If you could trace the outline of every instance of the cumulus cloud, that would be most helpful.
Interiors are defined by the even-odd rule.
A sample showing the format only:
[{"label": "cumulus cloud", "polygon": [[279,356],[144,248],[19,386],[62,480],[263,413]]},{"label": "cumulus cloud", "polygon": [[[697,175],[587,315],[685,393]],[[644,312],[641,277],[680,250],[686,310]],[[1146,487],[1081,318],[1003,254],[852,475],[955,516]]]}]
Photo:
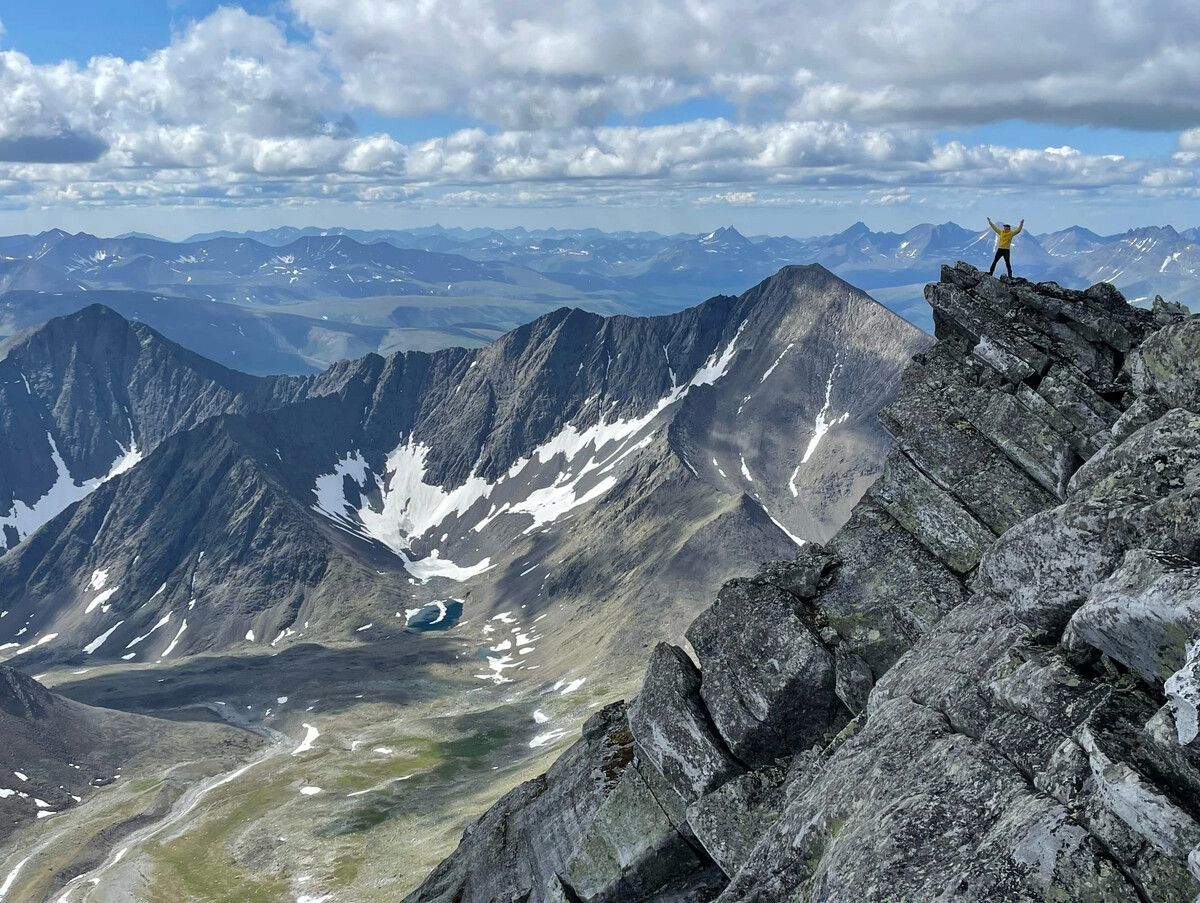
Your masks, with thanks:
[{"label": "cumulus cloud", "polygon": [[[954,0],[854,0],[818,5],[766,0],[579,0],[290,0],[274,18],[227,6],[177,32],[168,45],[137,61],[104,56],[81,63],[35,64],[17,48],[0,51],[0,180],[7,204],[303,204],[328,199],[365,203],[621,204],[651,186],[658,197],[744,206],[829,201],[829,191],[855,191],[873,205],[918,202],[926,189],[1030,188],[1190,193],[1200,182],[1200,6],[1181,0],[1144,4],[1087,0]],[[1087,153],[1068,147],[1016,148],[938,140],[934,127],[1012,118],[1181,130],[1175,154],[1156,161]],[[464,114],[480,124],[420,142],[360,132],[355,119]],[[697,100],[723,101],[733,114],[666,125],[636,125],[645,114]]]},{"label": "cumulus cloud", "polygon": [[1093,0],[955,0],[847,0],[834,4],[785,3],[780,0],[607,0],[603,5],[587,0],[424,0],[289,0],[297,18],[316,31],[314,40],[341,74],[346,100],[394,115],[413,115],[457,107],[505,128],[596,123],[609,113],[639,113],[695,96],[718,96],[743,108],[772,110],[799,118],[829,117],[943,125],[968,124],[1018,117],[1051,122],[1176,129],[1200,124],[1200,7],[1191,0],[1098,3]]},{"label": "cumulus cloud", "polygon": [[338,82],[329,73],[320,54],[311,46],[288,41],[280,24],[233,7],[225,7],[191,26],[168,46],[134,62],[110,56],[92,58],[84,67],[68,61],[55,65],[36,65],[16,49],[0,52],[0,133],[12,138],[71,132],[94,134],[118,131],[128,137],[155,128],[204,126],[217,131],[262,136],[321,134],[344,127],[343,113],[331,121],[325,111],[339,107]]}]

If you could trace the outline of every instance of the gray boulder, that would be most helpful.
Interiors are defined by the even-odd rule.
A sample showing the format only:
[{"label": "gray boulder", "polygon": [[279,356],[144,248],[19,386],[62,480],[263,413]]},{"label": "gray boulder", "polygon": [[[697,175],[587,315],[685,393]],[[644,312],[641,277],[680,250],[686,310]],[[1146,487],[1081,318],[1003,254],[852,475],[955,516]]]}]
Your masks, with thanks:
[{"label": "gray boulder", "polygon": [[700,697],[701,675],[683,649],[660,642],[653,651],[640,694],[629,710],[629,723],[640,753],[684,799],[691,801],[703,796],[744,770],[732,757],[716,731]]},{"label": "gray boulder", "polygon": [[708,861],[686,835],[686,819],[683,802],[646,763],[635,761],[634,766],[625,770],[611,795],[604,801],[587,831],[575,839],[577,846],[562,878],[577,898],[588,903],[642,900],[672,883],[702,870]]},{"label": "gray boulder", "polygon": [[783,807],[785,771],[773,767],[744,774],[692,804],[688,809],[688,821],[698,841],[727,876],[732,877],[742,868],[766,827],[778,819]]},{"label": "gray boulder", "polygon": [[1200,317],[1192,317],[1180,323],[1165,327],[1146,340],[1139,351],[1146,378],[1168,405],[1200,412],[1200,368],[1195,364],[1200,356]]},{"label": "gray boulder", "polygon": [[1200,733],[1200,642],[1190,642],[1188,646],[1188,654],[1184,665],[1167,679],[1163,688],[1170,701],[1174,716],[1179,745],[1191,745]]},{"label": "gray boulder", "polygon": [[539,902],[550,880],[563,873],[577,845],[634,761],[634,741],[628,727],[624,703],[616,703],[603,709],[585,723],[581,739],[571,746],[546,774],[520,785],[501,798],[479,820],[467,828],[455,852],[441,863],[407,899],[411,903],[492,903],[510,896]]},{"label": "gray boulder", "polygon": [[1157,687],[1181,668],[1186,661],[1186,642],[1200,634],[1200,569],[1189,560],[1141,549],[1127,553],[1120,567],[1107,578],[1093,586],[1085,603],[1073,614],[1062,641],[1069,650],[1087,644],[1141,674],[1144,679]]},{"label": "gray boulder", "polygon": [[1131,548],[1147,547],[1190,557],[1200,550],[1200,536],[1194,527],[1200,514],[1200,447],[1195,440],[1200,433],[1200,416],[1175,409],[1083,469],[1073,482],[1077,493],[1062,506],[1037,515],[1003,535],[982,557],[974,585],[978,592],[1005,599],[1020,622],[1057,637],[1086,598],[1092,586],[1107,577]]},{"label": "gray boulder", "polygon": [[834,657],[819,637],[815,624],[800,616],[795,598],[775,587],[737,579],[723,587],[715,604],[694,621],[686,633],[699,659],[702,675],[701,695],[715,725],[735,757],[751,767],[766,765],[828,739],[849,717],[836,695]]},{"label": "gray boulder", "polygon": [[969,571],[977,564],[979,557],[995,538],[994,534],[975,518],[955,497],[941,489],[923,473],[901,452],[893,451],[885,461],[884,473],[870,491],[871,497],[927,548],[952,570],[961,574]]}]

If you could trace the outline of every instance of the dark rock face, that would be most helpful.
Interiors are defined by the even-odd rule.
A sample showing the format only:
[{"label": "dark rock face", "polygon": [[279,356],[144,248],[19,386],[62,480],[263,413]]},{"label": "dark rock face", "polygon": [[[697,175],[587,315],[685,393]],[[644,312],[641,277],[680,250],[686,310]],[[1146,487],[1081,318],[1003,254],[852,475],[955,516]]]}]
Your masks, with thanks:
[{"label": "dark rock face", "polygon": [[581,739],[568,750],[544,776],[517,787],[492,807],[479,821],[467,828],[459,849],[439,866],[423,885],[423,898],[441,903],[471,903],[496,900],[519,900],[534,887],[540,895],[549,882],[557,880],[575,851],[575,843],[595,819],[597,812],[613,793],[634,758],[634,744],[623,703],[604,708],[585,723]]},{"label": "dark rock face", "polygon": [[131,323],[105,307],[96,304],[0,344],[0,511],[0,521],[9,523],[7,542],[0,538],[1,553],[88,492],[86,485],[97,483],[153,451],[165,439],[220,414],[265,410],[294,399],[304,390],[304,380],[285,378],[258,379],[221,367],[165,339],[141,323]]},{"label": "dark rock face", "polygon": [[1187,639],[1200,636],[1200,569],[1190,559],[1145,549],[1136,549],[1126,554],[1120,566],[1105,579],[1094,584],[1085,603],[1073,614],[1062,640],[1067,649],[1093,648],[1135,671],[1151,684],[1162,684],[1184,665],[1187,655]]},{"label": "dark rock face", "polygon": [[718,730],[738,759],[752,765],[763,765],[824,740],[829,733],[847,719],[836,696],[834,656],[814,627],[798,612],[795,598],[776,588],[747,581],[733,581],[723,588],[715,605],[695,619],[687,634],[698,656],[703,677],[699,691]]},{"label": "dark rock face", "polygon": [[11,668],[0,666],[0,710],[12,716],[19,718],[36,719],[44,716],[52,700],[51,694],[31,678]]},{"label": "dark rock face", "polygon": [[682,649],[661,642],[654,650],[647,669],[644,689],[630,709],[629,722],[641,755],[661,774],[678,794],[690,802],[706,794],[743,770],[732,757],[713,725],[700,695],[700,672]]},{"label": "dark rock face", "polygon": [[[899,397],[880,418],[897,439],[883,476],[824,549],[805,548],[795,563],[768,565],[755,579],[734,581],[688,631],[701,665],[685,682],[660,649],[643,691],[639,735],[697,722],[662,700],[699,697],[725,743],[751,770],[730,774],[685,807],[683,822],[666,803],[654,824],[610,820],[603,831],[607,848],[643,852],[610,858],[609,867],[561,874],[554,894],[532,887],[528,899],[613,899],[618,887],[629,889],[626,899],[672,901],[688,857],[672,855],[670,870],[644,853],[680,836],[694,843],[693,876],[719,866],[725,878],[720,901],[1107,901],[1187,903],[1200,891],[1200,650],[1196,574],[1200,561],[1200,415],[1189,389],[1200,376],[1200,331],[1178,311],[1131,309],[1110,285],[1077,292],[1046,284],[995,280],[960,262],[927,289],[941,340],[907,371]],[[650,788],[666,777],[640,758],[628,784]],[[694,745],[694,768],[709,761],[709,746]],[[674,775],[686,766],[658,759]],[[432,899],[422,887],[409,900]],[[595,829],[578,838],[582,851]]]}]

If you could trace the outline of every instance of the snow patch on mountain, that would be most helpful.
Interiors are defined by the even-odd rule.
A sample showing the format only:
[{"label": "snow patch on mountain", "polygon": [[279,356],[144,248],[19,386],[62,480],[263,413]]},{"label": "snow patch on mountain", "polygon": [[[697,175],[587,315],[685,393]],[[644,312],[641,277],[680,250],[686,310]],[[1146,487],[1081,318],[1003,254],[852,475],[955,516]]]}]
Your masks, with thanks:
[{"label": "snow patch on mountain", "polygon": [[[725,349],[713,352],[686,385],[674,387],[639,417],[604,419],[584,428],[569,423],[526,457],[513,462],[507,473],[491,483],[476,471],[462,484],[450,489],[427,482],[430,447],[409,435],[386,458],[383,476],[375,473],[361,451],[353,450],[335,462],[332,471],[315,478],[313,508],[346,531],[381,542],[403,560],[410,575],[424,581],[437,576],[462,581],[487,571],[492,565],[488,557],[470,565],[460,565],[433,548],[424,558],[415,558],[411,551],[416,542],[452,519],[461,525],[478,503],[498,498],[485,513],[481,511],[472,528],[478,534],[503,514],[529,517],[526,534],[552,523],[579,507],[600,498],[617,484],[611,471],[625,458],[651,443],[656,422],[663,412],[687,395],[692,387],[714,383],[726,374],[737,349],[737,342],[747,324],[744,320]],[[357,500],[346,494],[352,483]]]},{"label": "snow patch on mountain", "polygon": [[6,525],[15,529],[19,539],[23,539],[72,504],[84,498],[100,485],[134,466],[143,457],[134,442],[128,450],[122,450],[122,455],[114,461],[105,476],[81,482],[73,479],[51,432],[47,431],[46,435],[56,473],[55,482],[45,494],[31,503],[16,499],[7,514],[0,515],[0,537]]},{"label": "snow patch on mountain", "polygon": [[90,655],[97,651],[112,635],[124,622],[124,620],[120,620],[107,631],[85,646],[83,648],[84,653]]},{"label": "snow patch on mountain", "polygon": [[837,417],[830,418],[831,397],[834,381],[841,368],[840,362],[836,359],[827,380],[824,404],[816,416],[813,433],[799,464],[793,472],[789,480],[789,490],[794,497],[799,495],[796,481],[802,466],[807,463],[830,428],[846,421],[850,415],[848,411]]}]

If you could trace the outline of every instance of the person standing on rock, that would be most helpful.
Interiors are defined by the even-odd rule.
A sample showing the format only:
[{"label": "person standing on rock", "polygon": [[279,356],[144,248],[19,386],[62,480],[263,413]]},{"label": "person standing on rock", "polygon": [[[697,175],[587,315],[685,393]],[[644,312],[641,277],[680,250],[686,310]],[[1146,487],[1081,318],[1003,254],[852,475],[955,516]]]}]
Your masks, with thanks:
[{"label": "person standing on rock", "polygon": [[994,275],[994,271],[998,262],[1003,258],[1009,278],[1013,277],[1010,256],[1011,243],[1013,238],[1022,231],[1024,222],[1023,218],[1015,230],[1007,223],[1000,227],[991,221],[989,216],[988,221],[989,225],[998,235],[996,252],[989,270],[989,275]]}]

